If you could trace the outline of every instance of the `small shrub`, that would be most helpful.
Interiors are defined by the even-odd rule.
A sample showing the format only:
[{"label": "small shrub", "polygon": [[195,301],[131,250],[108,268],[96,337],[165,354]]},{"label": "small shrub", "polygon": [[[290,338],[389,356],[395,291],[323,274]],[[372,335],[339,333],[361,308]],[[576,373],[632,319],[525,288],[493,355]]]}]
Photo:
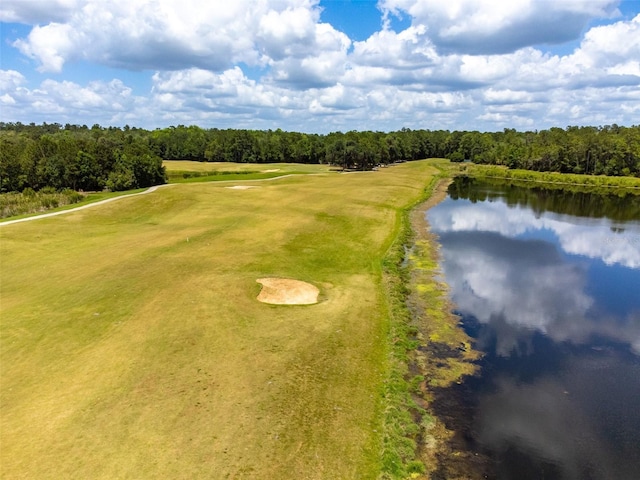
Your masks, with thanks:
[{"label": "small shrub", "polygon": [[50,187],[46,187],[37,192],[27,187],[22,193],[12,193],[0,194],[0,218],[6,218],[14,216],[40,212],[66,205],[77,203],[84,199],[83,195],[73,190],[69,189],[59,192]]},{"label": "small shrub", "polygon": [[84,197],[81,193],[80,193],[71,189],[66,189],[61,192],[61,193],[65,198],[66,196],[66,203],[68,204],[72,204],[80,202]]},{"label": "small shrub", "polygon": [[53,198],[48,196],[47,197],[43,197],[41,200],[41,205],[46,209],[48,209],[55,208],[59,206],[59,201],[57,198]]}]

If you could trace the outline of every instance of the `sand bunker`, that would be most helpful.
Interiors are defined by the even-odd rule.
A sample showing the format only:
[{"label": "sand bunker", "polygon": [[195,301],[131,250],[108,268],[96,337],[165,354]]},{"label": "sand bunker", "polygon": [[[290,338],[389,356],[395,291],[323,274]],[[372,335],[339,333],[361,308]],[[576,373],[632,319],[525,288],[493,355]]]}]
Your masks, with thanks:
[{"label": "sand bunker", "polygon": [[262,170],[262,173],[271,173],[280,171],[280,169],[270,169],[266,170]]},{"label": "sand bunker", "polygon": [[244,190],[252,188],[257,188],[256,186],[252,186],[236,185],[238,186],[233,186],[225,187],[225,188],[237,190]]},{"label": "sand bunker", "polygon": [[261,291],[257,298],[260,302],[279,305],[309,305],[317,303],[318,299],[319,289],[313,285],[299,280],[276,278],[261,278],[256,281],[262,285]]}]

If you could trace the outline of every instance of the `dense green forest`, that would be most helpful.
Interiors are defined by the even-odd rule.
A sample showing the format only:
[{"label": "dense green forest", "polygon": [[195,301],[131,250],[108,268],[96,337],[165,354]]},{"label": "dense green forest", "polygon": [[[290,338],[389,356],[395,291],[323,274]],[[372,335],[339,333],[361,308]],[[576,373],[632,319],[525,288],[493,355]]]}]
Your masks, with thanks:
[{"label": "dense green forest", "polygon": [[166,176],[161,158],[150,147],[150,133],[144,130],[94,127],[90,129],[84,126],[62,126],[58,124],[23,125],[19,124],[0,124],[0,192],[17,192],[28,188],[38,190],[45,188],[93,191],[107,188],[113,191],[125,190],[166,183]]},{"label": "dense green forest", "polygon": [[44,187],[69,188],[76,190],[123,190],[166,182],[161,160],[172,159],[225,162],[250,162],[261,163],[284,162],[335,164],[347,169],[368,169],[380,164],[434,157],[542,171],[618,176],[623,175],[640,176],[640,126],[626,127],[617,126],[552,128],[548,130],[523,132],[507,129],[501,132],[484,133],[476,131],[418,130],[403,129],[395,132],[335,132],[324,135],[268,130],[203,129],[196,126],[180,126],[153,130],[79,125],[0,123],[0,192],[23,191],[26,187],[38,190]]}]

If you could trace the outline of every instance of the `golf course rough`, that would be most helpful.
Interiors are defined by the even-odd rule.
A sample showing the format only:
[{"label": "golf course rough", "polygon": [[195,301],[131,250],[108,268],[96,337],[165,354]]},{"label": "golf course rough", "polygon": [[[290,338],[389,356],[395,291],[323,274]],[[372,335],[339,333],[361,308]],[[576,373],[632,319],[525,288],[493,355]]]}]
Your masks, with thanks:
[{"label": "golf course rough", "polygon": [[[430,160],[403,164],[373,172],[342,174],[319,169],[316,175],[295,175],[268,181],[242,180],[242,185],[261,186],[240,191],[228,189],[224,182],[185,183],[64,215],[4,226],[0,231],[1,280],[0,285],[0,478],[129,478],[374,479],[381,473],[383,392],[389,369],[389,306],[382,278],[382,262],[399,230],[399,211],[417,200],[438,170]],[[309,280],[321,290],[322,302],[302,308],[266,305],[256,300],[262,279],[275,274],[280,278]]]}]

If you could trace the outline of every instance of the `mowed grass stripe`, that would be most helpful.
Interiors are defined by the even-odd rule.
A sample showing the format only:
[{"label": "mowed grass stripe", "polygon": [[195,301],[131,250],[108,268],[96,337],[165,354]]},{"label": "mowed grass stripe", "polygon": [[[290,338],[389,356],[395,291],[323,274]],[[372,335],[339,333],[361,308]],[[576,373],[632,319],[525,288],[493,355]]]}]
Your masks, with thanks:
[{"label": "mowed grass stripe", "polygon": [[180,160],[165,160],[163,163],[170,183],[190,183],[206,181],[225,181],[232,180],[243,181],[261,179],[269,179],[294,174],[313,174],[326,173],[337,170],[338,168],[323,164],[271,163],[273,164],[249,163],[209,162],[203,162]]},{"label": "mowed grass stripe", "polygon": [[215,172],[219,173],[248,172],[271,173],[287,174],[294,173],[317,173],[328,172],[336,168],[325,164],[307,164],[285,163],[241,163],[219,162],[204,162],[180,160],[165,160],[163,164],[168,172]]},{"label": "mowed grass stripe", "polygon": [[[397,210],[417,199],[436,170],[426,162],[412,162],[376,172],[292,177],[252,184],[259,188],[232,190],[216,183],[180,185],[68,215],[7,226],[0,231],[1,264],[0,343],[0,477],[5,478],[375,478],[380,467],[380,393],[386,367],[387,306],[380,284],[380,263],[396,232]],[[255,301],[260,287],[254,280],[267,276],[289,277],[313,283],[321,289],[320,303],[309,306],[272,306]]]}]

